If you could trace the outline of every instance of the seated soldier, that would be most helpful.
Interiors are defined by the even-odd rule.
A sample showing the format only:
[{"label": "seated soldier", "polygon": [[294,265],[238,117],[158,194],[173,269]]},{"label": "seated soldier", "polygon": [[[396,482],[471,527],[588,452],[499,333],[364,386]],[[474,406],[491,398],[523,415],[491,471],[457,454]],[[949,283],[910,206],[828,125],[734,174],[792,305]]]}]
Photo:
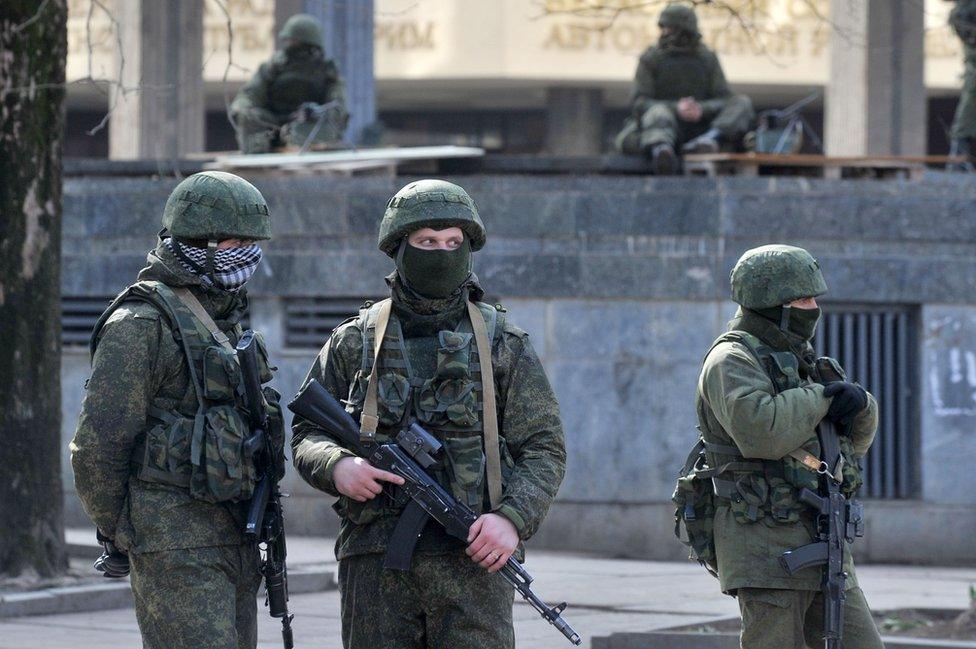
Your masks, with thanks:
[{"label": "seated soldier", "polygon": [[262,64],[255,75],[238,93],[231,105],[231,114],[240,148],[245,153],[265,153],[285,144],[302,147],[308,143],[334,143],[341,140],[348,121],[345,99],[345,85],[335,61],[324,56],[324,41],[319,26],[312,16],[300,14],[290,18],[279,33],[280,47],[270,61]]},{"label": "seated soldier", "polygon": [[639,57],[631,103],[631,115],[614,141],[616,147],[621,153],[645,156],[652,161],[654,174],[672,174],[678,171],[677,147],[686,153],[717,152],[722,145],[737,146],[752,124],[755,115],[749,97],[731,94],[717,56],[702,43],[695,13],[691,7],[670,3],[659,16],[660,39]]}]

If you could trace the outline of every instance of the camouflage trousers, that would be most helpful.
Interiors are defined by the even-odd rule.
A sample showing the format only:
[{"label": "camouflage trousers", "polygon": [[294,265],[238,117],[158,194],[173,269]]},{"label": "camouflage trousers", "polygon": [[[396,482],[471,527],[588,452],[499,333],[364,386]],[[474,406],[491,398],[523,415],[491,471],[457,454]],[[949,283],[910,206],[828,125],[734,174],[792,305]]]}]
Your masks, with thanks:
[{"label": "camouflage trousers", "polygon": [[664,102],[656,102],[642,114],[639,121],[632,116],[627,119],[623,128],[615,139],[615,147],[619,152],[631,155],[641,155],[645,150],[658,144],[669,144],[676,149],[686,142],[712,128],[716,129],[725,141],[731,143],[739,143],[751,127],[755,116],[751,100],[743,95],[733,95],[724,101],[724,105],[719,109],[706,111],[698,122],[685,122],[678,117],[675,108]]},{"label": "camouflage trousers", "polygon": [[130,555],[131,581],[137,618],[145,649],[185,649],[205,647],[212,649],[254,649],[257,643],[257,609],[256,596],[261,580],[258,549],[251,545],[182,549]]},{"label": "camouflage trousers", "polygon": [[[741,649],[815,649],[823,646],[822,634],[823,624],[823,597],[821,591],[803,591],[749,588],[740,588],[737,595],[742,619],[742,630],[740,641]],[[870,609],[860,588],[850,588],[846,593],[843,628],[843,649],[883,649],[884,645],[873,621]]]},{"label": "camouflage trousers", "polygon": [[513,589],[500,575],[489,573],[469,559],[462,549],[448,554],[418,554],[413,557],[411,571],[402,572],[383,568],[383,555],[375,554],[353,556],[340,561],[338,578],[341,597],[342,637],[344,649],[376,649],[383,647],[402,649],[442,648],[447,649],[510,649],[514,647],[514,633],[512,617]]},{"label": "camouflage trousers", "polygon": [[242,113],[234,116],[234,123],[238,142],[241,152],[246,154],[269,153],[275,148],[285,146],[302,146],[311,135],[313,144],[335,143],[341,140],[343,134],[338,123],[326,118],[315,131],[316,122],[289,122],[278,119],[268,111],[257,111],[253,113]]}]

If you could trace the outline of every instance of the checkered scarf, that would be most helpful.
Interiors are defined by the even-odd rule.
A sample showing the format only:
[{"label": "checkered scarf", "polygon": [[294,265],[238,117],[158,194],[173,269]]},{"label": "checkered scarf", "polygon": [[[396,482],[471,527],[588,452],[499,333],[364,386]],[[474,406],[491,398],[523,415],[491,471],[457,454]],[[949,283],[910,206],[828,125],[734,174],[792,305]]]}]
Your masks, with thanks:
[{"label": "checkered scarf", "polygon": [[214,283],[219,287],[232,292],[237,291],[251,278],[262,258],[262,250],[258,244],[217,250],[214,257],[214,271],[212,280],[206,273],[207,261],[207,249],[194,247],[177,241],[168,237],[165,244],[173,251],[183,268],[189,272],[199,276],[208,284]]}]

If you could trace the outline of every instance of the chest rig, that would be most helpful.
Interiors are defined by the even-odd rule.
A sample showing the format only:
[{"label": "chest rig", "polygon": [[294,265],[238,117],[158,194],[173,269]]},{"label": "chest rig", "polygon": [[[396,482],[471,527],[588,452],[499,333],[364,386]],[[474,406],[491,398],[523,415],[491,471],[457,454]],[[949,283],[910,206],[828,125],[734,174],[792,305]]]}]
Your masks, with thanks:
[{"label": "chest rig", "polygon": [[[182,347],[190,380],[186,394],[181,398],[153,395],[148,411],[147,429],[139,438],[131,458],[133,476],[143,481],[186,488],[194,498],[210,502],[236,502],[250,499],[254,490],[256,475],[253,461],[244,454],[243,444],[251,432],[244,415],[242,376],[235,349],[226,333],[220,329],[196,298],[185,288],[175,288],[158,281],[141,281],[127,288],[114,300],[95,325],[90,351],[94,354],[99,331],[113,312],[125,301],[142,301],[153,305],[168,319],[175,339]],[[263,390],[268,406],[270,435],[282,441],[284,432],[278,393],[266,386]],[[258,361],[261,383],[270,382],[272,375],[263,338],[256,334],[259,348]],[[244,333],[238,323],[230,331],[236,341]]]},{"label": "chest rig", "polygon": [[330,85],[335,83],[337,74],[334,63],[321,57],[301,56],[292,58],[281,57],[272,64],[272,72],[270,82],[267,89],[268,107],[273,113],[283,117],[290,115],[304,102],[324,103]]},{"label": "chest rig", "polygon": [[392,311],[389,299],[364,306],[356,322],[363,335],[361,366],[350,388],[347,410],[361,421],[361,436],[366,440],[384,441],[395,437],[398,431],[416,421],[443,443],[446,454],[436,477],[455,497],[478,513],[497,506],[501,498],[501,449],[504,445],[498,434],[491,349],[504,327],[504,313],[488,304],[468,302],[466,315],[454,330],[440,330],[435,341],[426,341],[425,348],[436,349],[436,367],[432,376],[421,376],[411,363],[408,347],[400,321]]},{"label": "chest rig", "polygon": [[[815,433],[800,447],[779,460],[746,459],[727,435],[719,436],[709,428],[706,403],[699,398],[700,446],[716,498],[727,503],[739,523],[753,523],[765,518],[772,523],[796,523],[810,508],[798,500],[799,491],[806,488],[816,492],[819,485],[819,472],[824,470],[820,460],[820,443]],[[775,394],[807,384],[811,381],[800,377],[798,359],[791,351],[777,351],[765,344],[757,337],[745,331],[730,331],[719,337],[711,348],[725,342],[737,342],[747,347],[772,382]],[[850,437],[840,437],[841,451],[845,461],[838,469],[844,478],[840,490],[848,498],[853,497],[862,482]],[[840,371],[834,360],[829,361]]]}]

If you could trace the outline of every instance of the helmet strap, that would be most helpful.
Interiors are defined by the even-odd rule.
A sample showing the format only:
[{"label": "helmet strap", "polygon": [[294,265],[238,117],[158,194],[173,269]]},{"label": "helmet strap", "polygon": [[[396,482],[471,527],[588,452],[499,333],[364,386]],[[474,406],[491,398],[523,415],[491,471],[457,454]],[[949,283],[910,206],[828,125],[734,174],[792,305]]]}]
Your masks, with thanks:
[{"label": "helmet strap", "polygon": [[218,241],[213,239],[208,240],[207,255],[207,262],[206,273],[211,282],[216,283],[215,276],[215,254],[216,256]]},{"label": "helmet strap", "polygon": [[790,318],[791,309],[791,305],[783,305],[781,308],[781,313],[779,327],[782,332],[787,332]]}]

